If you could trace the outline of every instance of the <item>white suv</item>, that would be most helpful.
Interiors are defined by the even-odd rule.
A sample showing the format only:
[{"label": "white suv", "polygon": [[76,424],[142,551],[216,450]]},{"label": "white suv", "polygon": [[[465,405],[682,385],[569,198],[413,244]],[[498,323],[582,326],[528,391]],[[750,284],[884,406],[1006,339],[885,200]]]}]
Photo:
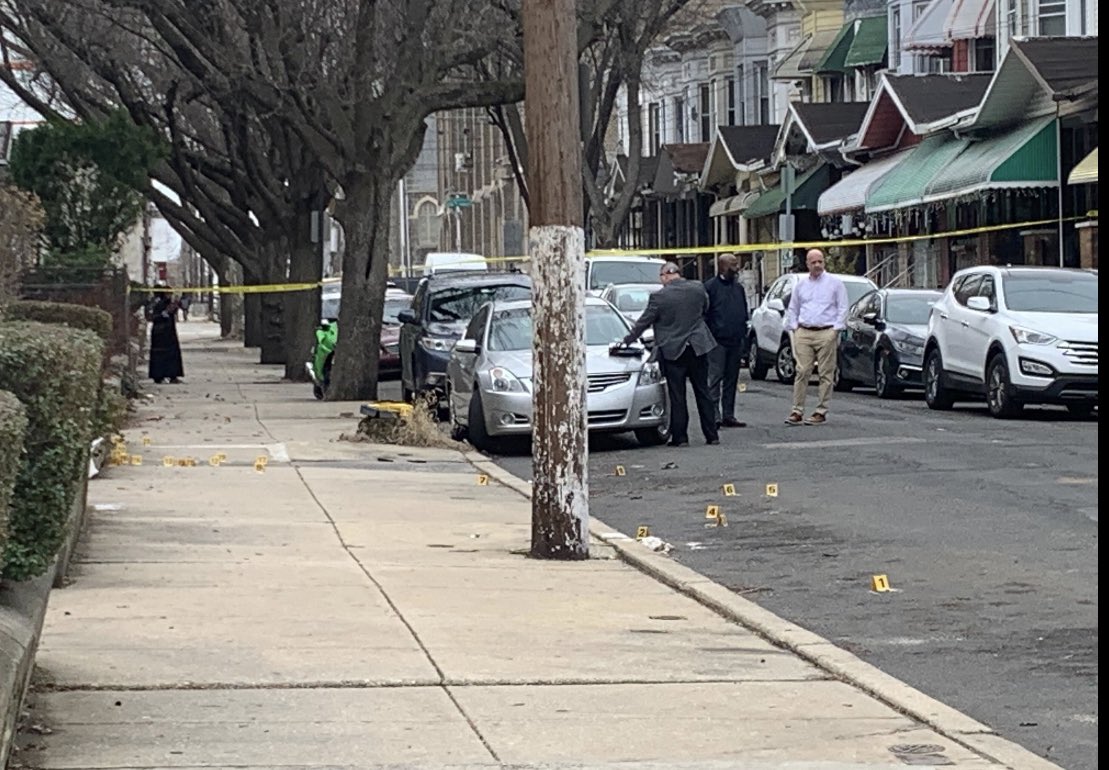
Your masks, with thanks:
[{"label": "white suv", "polygon": [[[792,383],[796,369],[790,336],[784,329],[785,314],[794,288],[798,280],[807,277],[807,273],[790,273],[780,277],[773,283],[761,302],[752,312],[748,340],[748,366],[751,378],[757,380],[765,379],[769,370],[773,365],[777,378],[784,383]],[[845,285],[849,307],[867,293],[878,288],[873,281],[861,276],[836,274]]]},{"label": "white suv", "polygon": [[949,410],[957,399],[985,396],[990,414],[1000,418],[1016,416],[1027,403],[1065,405],[1072,413],[1087,416],[1098,406],[1098,277],[1095,271],[1040,267],[1002,267],[982,266],[959,271],[930,314],[924,361],[924,384],[928,407]]}]

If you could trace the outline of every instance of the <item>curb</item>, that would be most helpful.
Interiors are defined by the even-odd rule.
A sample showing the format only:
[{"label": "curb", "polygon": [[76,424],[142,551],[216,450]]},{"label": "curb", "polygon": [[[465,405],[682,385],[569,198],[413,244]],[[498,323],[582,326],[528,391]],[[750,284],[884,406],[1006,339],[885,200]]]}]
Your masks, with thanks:
[{"label": "curb", "polygon": [[[784,619],[689,568],[663,555],[643,548],[632,538],[590,515],[590,535],[616,550],[621,559],[648,575],[695,600],[720,615],[748,629],[775,645],[786,649],[838,679],[863,691],[894,709],[926,725],[942,735],[1002,765],[1023,770],[1062,770],[1058,765],[1000,736],[989,727],[912,687],[808,630]],[[460,450],[467,461],[481,473],[530,500],[531,484],[511,474],[480,453]]]}]

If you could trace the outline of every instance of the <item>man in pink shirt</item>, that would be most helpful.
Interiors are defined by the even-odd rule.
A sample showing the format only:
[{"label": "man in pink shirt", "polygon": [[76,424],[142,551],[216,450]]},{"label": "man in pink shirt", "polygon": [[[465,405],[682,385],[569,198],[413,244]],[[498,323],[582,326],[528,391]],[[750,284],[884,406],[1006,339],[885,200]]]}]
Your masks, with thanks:
[{"label": "man in pink shirt", "polygon": [[[789,426],[825,424],[837,363],[837,337],[845,327],[848,304],[846,288],[841,280],[825,271],[825,257],[820,249],[812,249],[805,255],[809,276],[796,282],[789,304],[785,328],[792,333],[792,347],[796,365],[796,371],[793,387],[793,406],[786,422]],[[815,363],[819,376],[819,402],[812,414],[806,419],[804,413],[808,386]]]}]

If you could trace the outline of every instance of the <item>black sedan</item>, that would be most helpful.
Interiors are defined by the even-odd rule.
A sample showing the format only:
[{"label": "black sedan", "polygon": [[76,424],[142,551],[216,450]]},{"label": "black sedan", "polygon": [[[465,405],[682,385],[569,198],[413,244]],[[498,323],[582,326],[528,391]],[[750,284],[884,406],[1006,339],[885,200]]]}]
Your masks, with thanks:
[{"label": "black sedan", "polygon": [[837,389],[848,390],[859,385],[873,387],[880,398],[892,398],[908,387],[921,387],[924,346],[931,306],[943,295],[940,291],[920,289],[878,289],[863,295],[849,310],[844,330],[839,339]]}]

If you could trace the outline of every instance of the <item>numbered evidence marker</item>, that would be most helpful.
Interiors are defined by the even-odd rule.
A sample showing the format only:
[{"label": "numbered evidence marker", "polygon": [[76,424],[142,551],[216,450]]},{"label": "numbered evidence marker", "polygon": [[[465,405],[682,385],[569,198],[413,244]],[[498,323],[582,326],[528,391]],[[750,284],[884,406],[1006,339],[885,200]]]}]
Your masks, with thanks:
[{"label": "numbered evidence marker", "polygon": [[228,458],[227,454],[223,452],[219,452],[216,456],[219,460],[220,463],[227,462]]},{"label": "numbered evidence marker", "polygon": [[253,467],[255,471],[260,473],[264,472],[266,467],[266,463],[256,460]]},{"label": "numbered evidence marker", "polygon": [[255,461],[255,465],[260,465],[264,466],[268,465],[268,459],[269,459],[267,455],[261,455],[256,457]]},{"label": "numbered evidence marker", "polygon": [[747,384],[742,382],[738,384],[738,390],[741,394],[747,391]]},{"label": "numbered evidence marker", "polygon": [[709,505],[706,507],[705,518],[708,519],[719,519],[721,513],[720,506],[716,505]]},{"label": "numbered evidence marker", "polygon": [[136,455],[131,455],[129,459],[132,466],[141,466],[143,463],[143,459],[142,455],[134,454]]},{"label": "numbered evidence marker", "polygon": [[882,574],[872,576],[871,581],[871,591],[879,593],[888,592],[892,591],[887,575]]},{"label": "numbered evidence marker", "polygon": [[149,446],[153,443],[152,442],[151,438],[148,436],[143,436],[142,439],[142,445],[145,446]]},{"label": "numbered evidence marker", "polygon": [[169,456],[165,456],[163,459],[163,467],[174,467],[177,463],[176,458]]},{"label": "numbered evidence marker", "polygon": [[614,475],[620,477],[626,476],[625,466],[620,465],[615,466],[615,471]]},{"label": "numbered evidence marker", "polygon": [[645,526],[638,526],[636,533],[636,541],[641,540],[650,536],[649,527]]},{"label": "numbered evidence marker", "polygon": [[223,461],[220,455],[216,454],[211,456],[208,461],[208,464],[212,467],[219,467]]},{"label": "numbered evidence marker", "polygon": [[477,484],[480,486],[487,486],[489,482],[489,476],[484,474],[477,475]]},{"label": "numbered evidence marker", "polygon": [[722,485],[722,491],[725,496],[736,496],[737,494],[736,489],[734,484],[729,484]]},{"label": "numbered evidence marker", "polygon": [[777,497],[779,494],[779,488],[777,483],[770,483],[766,485],[766,497]]}]

